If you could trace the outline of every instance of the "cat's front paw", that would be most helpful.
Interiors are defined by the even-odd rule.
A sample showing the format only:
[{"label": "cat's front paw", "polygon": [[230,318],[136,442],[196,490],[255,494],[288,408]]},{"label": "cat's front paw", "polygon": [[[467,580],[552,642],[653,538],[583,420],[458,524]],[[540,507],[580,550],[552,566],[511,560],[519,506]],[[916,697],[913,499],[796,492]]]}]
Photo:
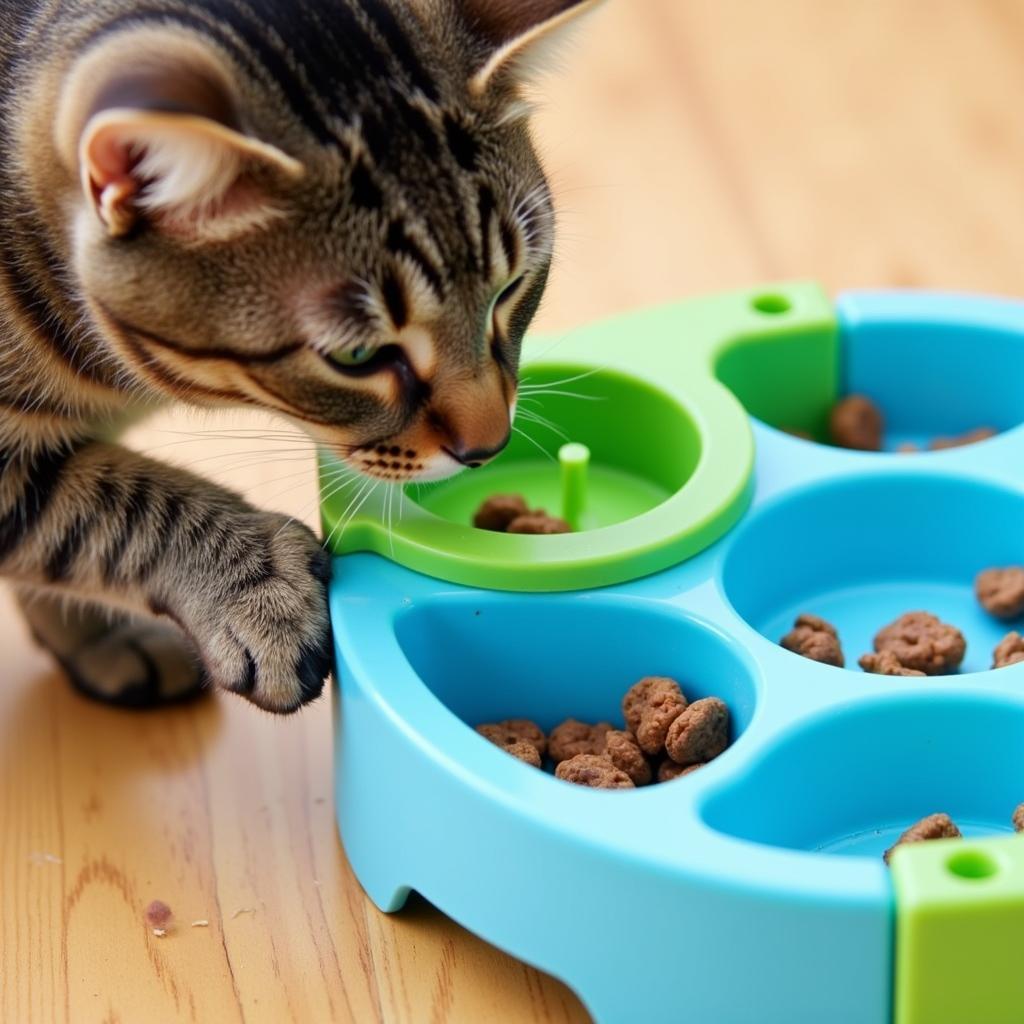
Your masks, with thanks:
[{"label": "cat's front paw", "polygon": [[251,519],[259,557],[235,566],[213,591],[219,594],[217,606],[204,610],[193,627],[210,678],[216,685],[241,695],[265,710],[284,714],[291,713],[320,696],[331,667],[332,645],[326,593],[332,562],[308,528],[277,515],[256,512]]}]

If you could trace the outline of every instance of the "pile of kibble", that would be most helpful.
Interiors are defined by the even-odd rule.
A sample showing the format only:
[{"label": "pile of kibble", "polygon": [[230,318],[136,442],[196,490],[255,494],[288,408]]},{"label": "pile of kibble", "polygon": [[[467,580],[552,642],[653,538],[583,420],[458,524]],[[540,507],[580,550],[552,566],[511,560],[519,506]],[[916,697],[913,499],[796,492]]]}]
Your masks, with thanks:
[{"label": "pile of kibble", "polygon": [[523,496],[518,494],[499,494],[489,498],[478,509],[474,517],[473,526],[487,531],[513,534],[552,535],[572,532],[570,525],[562,519],[548,515],[544,509],[530,509]]},{"label": "pile of kibble", "polygon": [[[829,434],[831,442],[838,447],[864,451],[880,451],[884,448],[885,424],[882,412],[870,398],[862,395],[851,395],[838,402],[832,409],[829,420]],[[928,444],[928,450],[935,451],[964,446],[980,442],[996,435],[997,431],[989,427],[979,427],[960,436],[935,438]],[[921,450],[912,444],[902,444],[896,450],[901,453],[912,453]],[[810,439],[809,435],[794,431],[797,435]]]},{"label": "pile of kibble", "polygon": [[478,726],[477,732],[510,754],[540,770],[548,760],[559,779],[589,788],[626,789],[672,781],[699,769],[722,753],[729,746],[730,718],[726,704],[715,696],[689,702],[676,680],[665,677],[646,677],[630,688],[621,702],[626,729],[617,729],[609,722],[590,724],[573,719],[565,720],[548,735],[535,723],[521,718]]},{"label": "pile of kibble", "polygon": [[[913,611],[905,614],[878,632],[874,639],[874,651],[861,656],[858,663],[864,671],[880,675],[915,677],[951,674],[958,669],[966,653],[966,640],[960,630],[925,611]],[[985,569],[975,579],[975,593],[980,603],[991,615],[1002,620],[1014,620],[1024,615],[1024,566]],[[845,667],[845,660],[839,635],[834,626],[818,616],[805,613],[797,617],[793,628],[781,641],[782,647],[813,660],[838,667]],[[1024,661],[1024,638],[1018,631],[1009,631],[994,649],[992,669],[999,669]]]},{"label": "pile of kibble", "polygon": [[[874,651],[863,655],[858,662],[864,671],[889,676],[920,677],[950,674],[958,669],[966,653],[966,641],[961,631],[926,611],[908,612],[879,631],[874,638]],[[975,580],[975,595],[988,613],[1001,620],[1014,620],[1024,615],[1024,566],[984,569]],[[781,640],[782,646],[809,659],[843,668],[845,661],[838,632],[830,623],[813,614],[803,614],[797,617],[793,630]],[[887,864],[895,846],[927,840],[961,837],[961,833],[948,814],[936,812],[911,825],[883,856]],[[1024,636],[1012,630],[997,645],[993,654],[993,668],[998,669],[1024,661]],[[1015,831],[1024,833],[1024,807],[1023,803],[1013,812],[1012,821]]]}]

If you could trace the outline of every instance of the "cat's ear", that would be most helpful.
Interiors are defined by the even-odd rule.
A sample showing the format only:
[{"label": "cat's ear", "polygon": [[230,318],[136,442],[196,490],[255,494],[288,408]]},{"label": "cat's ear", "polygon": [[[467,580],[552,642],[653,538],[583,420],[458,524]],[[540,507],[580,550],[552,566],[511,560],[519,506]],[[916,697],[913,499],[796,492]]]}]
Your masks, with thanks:
[{"label": "cat's ear", "polygon": [[169,46],[159,55],[143,46],[135,60],[94,59],[88,71],[88,101],[83,103],[82,87],[73,80],[66,86],[72,96],[57,119],[58,145],[70,163],[76,164],[85,196],[112,237],[129,234],[142,218],[169,234],[191,241],[227,239],[267,221],[277,211],[267,181],[296,179],[303,174],[303,165],[277,148],[247,134],[239,125],[228,80],[211,62],[187,48]]},{"label": "cat's ear", "polygon": [[481,67],[475,71],[470,83],[471,91],[479,96],[499,82],[522,83],[547,67],[556,51],[566,40],[579,18],[596,8],[604,0],[458,0],[465,21],[471,32],[486,45],[489,53]]}]

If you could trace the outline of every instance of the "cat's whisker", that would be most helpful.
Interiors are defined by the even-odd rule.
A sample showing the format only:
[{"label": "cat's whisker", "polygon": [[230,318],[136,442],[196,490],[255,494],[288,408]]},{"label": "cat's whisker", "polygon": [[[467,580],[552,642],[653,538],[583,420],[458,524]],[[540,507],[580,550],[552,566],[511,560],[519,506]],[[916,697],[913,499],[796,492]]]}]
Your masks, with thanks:
[{"label": "cat's whisker", "polygon": [[587,395],[579,393],[555,389],[549,389],[547,390],[539,390],[533,393],[537,396],[548,396],[563,397],[591,402],[602,402],[607,401],[606,396]]},{"label": "cat's whisker", "polygon": [[[356,474],[352,471],[324,478],[320,483],[316,496],[301,507],[297,515],[298,519],[305,521],[316,507],[331,499],[337,494],[352,485],[353,478]],[[290,486],[270,497],[268,501],[274,501],[293,490],[294,486]]]},{"label": "cat's whisker", "polygon": [[393,559],[395,553],[394,542],[393,513],[394,498],[396,485],[392,485],[388,487],[387,506],[387,528],[389,540],[390,553]]},{"label": "cat's whisker", "polygon": [[521,418],[527,422],[534,423],[541,427],[546,429],[560,437],[567,444],[570,440],[569,436],[558,426],[546,418],[535,413],[530,410],[520,409],[517,418]]},{"label": "cat's whisker", "polygon": [[374,480],[369,480],[369,486],[354,508],[342,518],[331,532],[326,545],[329,548],[333,542],[335,533],[339,527],[338,538],[342,538],[348,527],[368,500],[382,484],[383,480]]},{"label": "cat's whisker", "polygon": [[513,432],[521,436],[526,440],[533,445],[551,462],[557,462],[554,456],[535,439],[528,434],[520,427],[513,425],[512,428]]},{"label": "cat's whisker", "polygon": [[[322,546],[329,551],[339,530],[344,530],[350,513],[355,514],[357,503],[374,488],[373,480],[368,480],[359,487],[333,528],[323,542]],[[326,496],[325,501],[344,488],[339,487],[333,494]]]},{"label": "cat's whisker", "polygon": [[[528,391],[544,389],[555,387],[561,387],[589,378],[606,371],[606,367],[599,367],[568,377],[542,384],[531,384],[529,380],[529,369],[526,370],[520,385],[520,392],[524,389]],[[551,347],[561,343],[562,338]]]},{"label": "cat's whisker", "polygon": [[[297,478],[307,476],[306,469],[298,472],[277,476],[269,480],[261,481],[262,485],[279,484],[285,481],[293,481]],[[293,482],[266,497],[265,501],[272,504],[284,496],[293,492],[297,487]],[[321,499],[318,497],[305,503],[298,513],[300,519],[305,520],[314,507]],[[320,487],[325,490],[339,481],[337,477],[324,477],[320,483]]]},{"label": "cat's whisker", "polygon": [[[248,458],[252,460],[246,465],[253,466],[280,461],[305,461],[312,470],[315,465],[314,453],[307,450],[267,449],[257,449],[239,452],[224,452],[178,463],[183,468],[191,469],[195,467],[229,459],[241,459]],[[233,465],[227,468],[234,470],[242,467]]]}]

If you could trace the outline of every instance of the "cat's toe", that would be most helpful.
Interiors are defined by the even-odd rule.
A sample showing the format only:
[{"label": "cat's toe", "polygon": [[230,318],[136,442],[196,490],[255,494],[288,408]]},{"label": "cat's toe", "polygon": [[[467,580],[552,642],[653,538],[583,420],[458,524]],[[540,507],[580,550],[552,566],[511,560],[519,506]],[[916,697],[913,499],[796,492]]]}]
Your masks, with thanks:
[{"label": "cat's toe", "polygon": [[109,631],[75,650],[58,653],[59,660],[77,690],[91,699],[115,706],[138,709],[155,708],[196,698],[206,691],[206,677],[200,660],[184,636],[173,626],[158,622],[128,621],[116,624]]}]

